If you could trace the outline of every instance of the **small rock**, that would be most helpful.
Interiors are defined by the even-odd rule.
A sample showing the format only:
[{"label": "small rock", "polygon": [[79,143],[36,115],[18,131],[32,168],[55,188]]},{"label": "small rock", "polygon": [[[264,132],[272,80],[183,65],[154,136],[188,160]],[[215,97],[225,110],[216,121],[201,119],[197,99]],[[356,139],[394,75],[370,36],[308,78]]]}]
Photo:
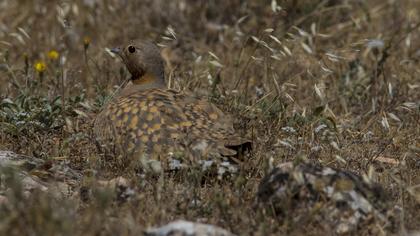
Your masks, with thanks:
[{"label": "small rock", "polygon": [[161,227],[157,228],[153,228],[146,231],[145,235],[152,236],[233,236],[235,235],[219,227],[207,224],[198,223],[181,220],[178,220]]},{"label": "small rock", "polygon": [[[77,171],[70,168],[65,161],[61,161],[55,160],[47,161],[37,158],[19,154],[9,151],[0,151],[0,169],[2,173],[14,178],[20,182],[24,196],[30,196],[34,190],[38,190],[49,193],[56,197],[71,196],[72,190],[80,180],[82,175]],[[14,185],[2,185],[0,189],[0,198],[8,198],[1,194],[8,192]],[[0,200],[3,203],[8,201],[6,200]]]},{"label": "small rock", "polygon": [[360,228],[373,222],[377,225],[385,228],[389,226],[391,220],[390,204],[382,187],[374,183],[368,182],[362,177],[347,171],[306,163],[296,164],[289,162],[278,166],[269,174],[260,183],[257,195],[257,204],[270,207],[275,210],[279,217],[284,217],[296,214],[296,219],[306,216],[314,217],[315,221],[321,224],[329,224],[332,229],[338,234],[344,234],[353,232]]}]

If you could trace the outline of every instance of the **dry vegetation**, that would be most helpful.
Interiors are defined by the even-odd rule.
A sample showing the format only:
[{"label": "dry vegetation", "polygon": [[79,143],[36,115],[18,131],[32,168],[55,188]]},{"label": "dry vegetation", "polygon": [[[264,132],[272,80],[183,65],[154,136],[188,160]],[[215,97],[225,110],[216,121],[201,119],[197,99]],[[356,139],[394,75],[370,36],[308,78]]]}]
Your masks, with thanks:
[{"label": "dry vegetation", "polygon": [[[279,219],[266,211],[254,207],[255,193],[259,182],[273,164],[293,160],[302,154],[312,162],[344,169],[368,176],[381,184],[400,213],[397,217],[401,222],[393,232],[399,234],[419,228],[420,216],[420,78],[420,2],[413,0],[388,1],[316,0],[257,1],[144,0],[140,1],[96,0],[56,1],[33,0],[2,0],[0,4],[0,150],[8,150],[44,159],[65,159],[76,169],[84,173],[82,189],[94,189],[86,202],[75,198],[57,199],[44,192],[35,192],[27,199],[19,193],[18,183],[9,205],[0,210],[0,234],[11,233],[18,235],[136,235],[146,227],[163,224],[176,219],[185,219],[215,224],[239,235],[298,234],[318,235],[332,232],[309,219],[295,222],[290,211],[290,219]],[[159,43],[167,60],[167,78],[171,88],[189,89],[206,96],[225,110],[234,114],[237,126],[252,132],[255,148],[236,179],[222,181],[202,178],[197,170],[178,173],[160,179],[138,175],[103,162],[91,138],[92,119],[110,95],[126,80],[128,75],[119,59],[112,56],[107,49],[133,38],[144,38]],[[136,192],[128,201],[118,201],[112,193],[95,189],[95,179],[109,179],[122,175],[128,179]],[[359,234],[373,233],[361,228]]]}]

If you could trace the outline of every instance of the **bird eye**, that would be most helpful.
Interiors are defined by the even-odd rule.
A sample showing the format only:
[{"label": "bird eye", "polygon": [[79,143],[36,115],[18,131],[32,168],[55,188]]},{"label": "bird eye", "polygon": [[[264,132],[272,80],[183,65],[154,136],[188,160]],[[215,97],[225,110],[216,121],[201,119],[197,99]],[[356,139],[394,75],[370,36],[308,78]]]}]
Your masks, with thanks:
[{"label": "bird eye", "polygon": [[129,47],[128,45],[128,50],[130,53],[134,53],[136,50],[134,46],[130,45]]}]

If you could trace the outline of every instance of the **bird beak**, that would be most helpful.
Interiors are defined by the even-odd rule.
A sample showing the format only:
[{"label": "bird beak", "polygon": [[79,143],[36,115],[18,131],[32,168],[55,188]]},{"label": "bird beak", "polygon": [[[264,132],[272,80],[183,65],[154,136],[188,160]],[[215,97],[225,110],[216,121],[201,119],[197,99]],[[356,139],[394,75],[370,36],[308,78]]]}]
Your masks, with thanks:
[{"label": "bird beak", "polygon": [[122,51],[120,47],[115,47],[117,48],[112,48],[110,51],[113,53],[118,55],[121,56]]}]

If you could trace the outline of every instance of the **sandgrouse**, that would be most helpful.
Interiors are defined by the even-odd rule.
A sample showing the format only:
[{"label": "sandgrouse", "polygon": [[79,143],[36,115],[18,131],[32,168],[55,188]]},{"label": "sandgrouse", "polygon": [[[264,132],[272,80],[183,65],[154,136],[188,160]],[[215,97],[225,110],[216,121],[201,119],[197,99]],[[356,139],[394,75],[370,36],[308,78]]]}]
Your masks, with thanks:
[{"label": "sandgrouse", "polygon": [[138,41],[119,48],[110,50],[121,57],[131,75],[131,84],[122,89],[120,93],[107,104],[97,117],[94,124],[94,133],[101,146],[111,147],[117,153],[125,157],[159,161],[164,170],[172,165],[168,159],[172,155],[179,153],[177,163],[189,163],[199,160],[220,159],[225,160],[229,157],[235,157],[238,153],[238,147],[250,147],[250,141],[240,135],[234,130],[231,118],[205,99],[200,98],[187,92],[180,92],[167,88],[164,77],[164,63],[159,50],[153,43]]}]

